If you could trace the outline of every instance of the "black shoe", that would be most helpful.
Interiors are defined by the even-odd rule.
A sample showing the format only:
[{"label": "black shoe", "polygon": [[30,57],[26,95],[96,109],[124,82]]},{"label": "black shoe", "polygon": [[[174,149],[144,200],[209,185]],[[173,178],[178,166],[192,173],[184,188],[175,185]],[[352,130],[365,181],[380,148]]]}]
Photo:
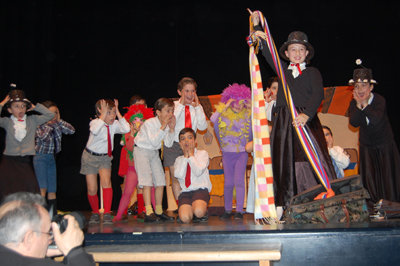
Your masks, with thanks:
[{"label": "black shoe", "polygon": [[99,224],[100,222],[100,215],[97,213],[93,213],[90,218],[88,223],[91,224]]},{"label": "black shoe", "polygon": [[203,217],[199,218],[198,217],[194,215],[193,218],[193,223],[197,223],[206,222],[208,221],[208,216],[206,213]]},{"label": "black shoe", "polygon": [[145,215],[144,220],[145,223],[149,223],[158,222],[160,221],[160,218],[153,213],[149,215]]},{"label": "black shoe", "polygon": [[183,224],[183,222],[180,218],[179,215],[176,220],[177,223],[179,224]]},{"label": "black shoe", "polygon": [[235,220],[239,220],[243,219],[243,213],[237,212],[234,214],[234,218]]},{"label": "black shoe", "polygon": [[138,214],[138,209],[137,202],[136,202],[131,206],[129,207],[127,211],[128,215],[134,215]]},{"label": "black shoe", "polygon": [[142,212],[137,215],[137,219],[141,219],[144,220],[145,218],[145,212]]},{"label": "black shoe", "polygon": [[170,222],[175,220],[175,218],[167,215],[163,213],[159,215],[157,213],[156,215],[160,220],[161,221]]},{"label": "black shoe", "polygon": [[224,214],[219,217],[221,219],[225,220],[226,219],[230,219],[233,214],[231,213],[233,212],[226,212],[225,210]]},{"label": "black shoe", "polygon": [[103,224],[113,224],[112,219],[113,221],[113,217],[111,213],[105,213],[103,216]]}]

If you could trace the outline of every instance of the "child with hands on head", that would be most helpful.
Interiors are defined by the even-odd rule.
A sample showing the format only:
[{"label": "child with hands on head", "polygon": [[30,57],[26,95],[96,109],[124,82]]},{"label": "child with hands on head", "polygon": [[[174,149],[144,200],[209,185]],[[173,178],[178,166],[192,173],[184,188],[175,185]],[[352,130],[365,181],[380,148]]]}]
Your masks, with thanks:
[{"label": "child with hands on head", "polygon": [[88,141],[82,154],[81,163],[81,168],[80,173],[86,176],[89,203],[92,209],[92,214],[89,221],[92,224],[100,222],[99,209],[99,200],[97,194],[98,187],[97,178],[97,174],[99,174],[101,187],[103,195],[104,207],[104,211],[103,222],[107,224],[112,223],[111,207],[113,194],[111,180],[111,166],[114,134],[124,134],[130,132],[130,125],[120,113],[118,107],[118,100],[105,99],[97,100],[95,107],[98,118],[94,119],[90,122],[90,133]]},{"label": "child with hands on head", "polygon": [[[11,115],[10,117],[0,117],[0,126],[6,131],[5,148],[0,164],[0,200],[7,195],[16,192],[21,191],[39,193],[39,188],[32,165],[32,156],[35,155],[35,133],[37,126],[41,125],[54,118],[54,113],[47,109],[46,107],[39,103],[35,105],[30,102],[25,96],[24,91],[17,89],[15,84],[11,84],[11,90],[0,104],[0,114],[4,106]],[[32,110],[41,114],[38,115],[27,115],[26,113]]]},{"label": "child with hands on head", "polygon": [[[317,111],[324,97],[324,91],[322,77],[317,68],[307,65],[314,55],[314,49],[305,33],[300,31],[294,31],[289,34],[287,41],[279,48],[279,54],[286,61],[282,61],[282,69],[296,109],[298,114],[293,121],[282,85],[280,81],[275,105],[272,118],[273,125],[271,135],[271,149],[275,194],[275,205],[280,206],[287,206],[293,196],[318,184],[319,180],[310,164],[298,138],[295,127],[306,127],[329,180],[337,178],[327,148],[320,121],[317,115]],[[261,26],[259,14],[248,9],[251,16],[251,21],[255,31],[250,34],[251,44],[257,45],[271,68],[276,72],[274,62],[266,41],[268,37]]]},{"label": "child with hands on head", "polygon": [[[156,101],[154,108],[157,117],[149,118],[144,122],[135,138],[135,144],[133,152],[135,166],[138,177],[140,187],[143,187],[143,194],[146,212],[144,222],[171,221],[175,219],[163,213],[162,202],[164,188],[166,184],[165,175],[159,154],[163,142],[166,147],[172,147],[174,139],[174,131],[176,123],[174,113],[174,103],[169,99],[165,98],[161,98]],[[155,186],[155,197],[156,207],[154,211],[151,205],[151,188]]]},{"label": "child with hands on head", "polygon": [[164,147],[163,154],[163,162],[164,166],[169,168],[169,170],[172,182],[172,189],[176,200],[179,198],[180,186],[174,175],[174,163],[177,157],[183,155],[179,142],[179,137],[178,137],[180,130],[186,127],[191,128],[196,132],[198,130],[206,130],[208,126],[205,114],[197,95],[197,83],[193,78],[185,77],[179,81],[177,88],[178,95],[180,96],[179,100],[174,101],[174,115],[176,119],[174,142],[171,148],[167,147]]},{"label": "child with hands on head", "polygon": [[181,190],[178,200],[179,204],[179,218],[184,223],[188,223],[193,220],[193,222],[208,221],[207,210],[207,206],[210,198],[209,193],[212,187],[209,175],[208,167],[209,163],[209,157],[206,150],[196,150],[196,134],[192,128],[185,128],[180,131],[179,135],[180,145],[184,154],[178,157],[174,163],[175,175],[179,182]]},{"label": "child with hands on head", "polygon": [[221,95],[221,102],[215,106],[216,110],[210,118],[211,122],[214,123],[214,129],[222,151],[222,155],[224,174],[224,203],[225,213],[220,217],[223,219],[228,219],[233,215],[232,210],[233,189],[236,188],[236,212],[233,217],[236,219],[242,219],[245,193],[245,174],[248,158],[248,154],[245,149],[246,144],[252,140],[251,109],[251,95],[250,88],[243,84],[240,85],[236,83],[225,88]]}]

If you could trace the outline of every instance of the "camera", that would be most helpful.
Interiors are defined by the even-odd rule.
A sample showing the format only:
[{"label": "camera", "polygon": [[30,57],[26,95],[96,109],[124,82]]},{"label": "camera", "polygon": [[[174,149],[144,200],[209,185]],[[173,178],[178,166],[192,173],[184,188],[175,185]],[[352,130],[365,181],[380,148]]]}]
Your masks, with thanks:
[{"label": "camera", "polygon": [[[65,231],[68,225],[68,220],[64,217],[66,214],[58,214],[54,216],[53,215],[52,222],[55,222],[58,226],[60,230],[60,233],[66,232]],[[86,226],[85,225],[86,221],[84,215],[78,212],[72,212],[67,214],[74,217],[77,221],[81,230],[82,229]]]}]

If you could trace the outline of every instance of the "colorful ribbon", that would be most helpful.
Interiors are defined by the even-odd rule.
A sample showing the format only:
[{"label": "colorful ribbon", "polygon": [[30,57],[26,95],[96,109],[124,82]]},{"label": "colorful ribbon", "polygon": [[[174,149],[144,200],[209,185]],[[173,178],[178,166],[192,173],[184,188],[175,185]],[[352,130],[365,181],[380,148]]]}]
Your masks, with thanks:
[{"label": "colorful ribbon", "polygon": [[[335,195],[331,188],[329,180],[324,168],[323,167],[321,161],[307,130],[305,127],[294,127],[306,155],[313,169],[320,181],[327,191],[320,194],[315,199],[327,198]],[[283,90],[293,121],[299,115],[294,105],[293,101],[284,73],[277,49],[271,35],[266,19],[260,11],[254,11],[259,16],[261,25],[264,30],[264,32],[267,36],[266,42],[272,58],[276,72],[282,83]],[[260,41],[254,33],[254,26],[250,17],[250,35],[248,39],[248,42],[250,46],[250,51],[252,51],[251,47],[256,47],[256,51],[258,51]]]}]

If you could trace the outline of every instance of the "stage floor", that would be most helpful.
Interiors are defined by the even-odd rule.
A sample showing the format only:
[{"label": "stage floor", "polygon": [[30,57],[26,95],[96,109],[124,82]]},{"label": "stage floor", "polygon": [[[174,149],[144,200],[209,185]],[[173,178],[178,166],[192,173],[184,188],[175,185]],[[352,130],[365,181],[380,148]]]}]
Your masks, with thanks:
[{"label": "stage floor", "polygon": [[[132,234],[139,233],[194,232],[211,232],[216,231],[220,232],[261,231],[274,231],[272,230],[285,231],[312,230],[331,229],[360,228],[358,229],[373,228],[400,227],[400,219],[376,221],[372,221],[368,223],[336,224],[311,224],[301,225],[289,224],[261,225],[255,223],[253,214],[244,214],[243,219],[236,220],[232,218],[228,220],[222,220],[217,216],[210,215],[207,222],[184,224],[179,223],[176,221],[170,222],[144,223],[143,219],[138,218],[132,215],[128,215],[124,220],[111,224],[103,224],[87,225],[84,231],[86,234],[109,233],[127,233]],[[173,212],[167,212],[168,215],[176,218],[178,215]],[[83,212],[87,221],[90,216],[90,212]]]},{"label": "stage floor", "polygon": [[[318,224],[296,225],[281,224],[273,225],[261,225],[255,224],[252,214],[245,214],[243,220],[222,220],[217,216],[209,216],[208,222],[185,224],[181,224],[177,222],[145,223],[140,219],[130,216],[124,221],[108,225],[102,224],[90,225],[85,228],[85,245],[129,245],[152,244],[214,244],[245,243],[276,244],[281,246],[281,260],[272,265],[322,265],[362,265],[400,265],[400,220],[375,221],[366,223],[338,224]],[[237,262],[228,265],[257,265],[257,264]],[[90,213],[86,211],[85,216],[89,219]],[[172,212],[167,213],[172,216],[177,216]],[[196,265],[188,263],[184,265]]]}]

